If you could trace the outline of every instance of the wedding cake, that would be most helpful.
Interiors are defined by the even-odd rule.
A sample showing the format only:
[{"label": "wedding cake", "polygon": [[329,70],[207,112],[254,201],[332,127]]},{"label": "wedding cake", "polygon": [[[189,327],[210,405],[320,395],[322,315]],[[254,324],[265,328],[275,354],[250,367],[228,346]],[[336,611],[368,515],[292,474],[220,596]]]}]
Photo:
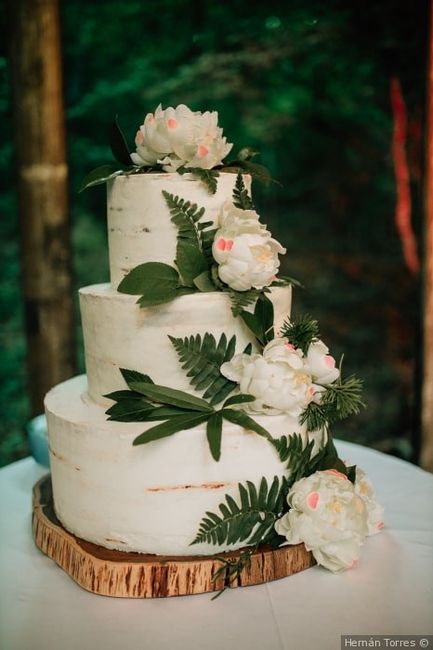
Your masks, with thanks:
[{"label": "wedding cake", "polygon": [[45,396],[55,512],[64,527],[78,537],[110,549],[168,556],[210,555],[244,547],[305,543],[319,562],[332,570],[353,567],[366,536],[382,527],[382,515],[369,482],[360,470],[347,466],[337,457],[330,430],[332,422],[360,410],[360,383],[355,377],[345,379],[319,334],[317,322],[309,317],[290,318],[293,280],[277,275],[284,247],[273,238],[255,210],[251,194],[251,176],[265,176],[264,168],[251,161],[250,150],[243,150],[232,162],[223,163],[231,148],[217,122],[218,114],[193,112],[183,105],[149,113],[136,135],[136,152],[131,155],[117,126],[111,144],[123,168],[105,166],[88,175],[86,186],[106,181],[110,283],[84,287],[79,291],[87,373],[56,386]]}]

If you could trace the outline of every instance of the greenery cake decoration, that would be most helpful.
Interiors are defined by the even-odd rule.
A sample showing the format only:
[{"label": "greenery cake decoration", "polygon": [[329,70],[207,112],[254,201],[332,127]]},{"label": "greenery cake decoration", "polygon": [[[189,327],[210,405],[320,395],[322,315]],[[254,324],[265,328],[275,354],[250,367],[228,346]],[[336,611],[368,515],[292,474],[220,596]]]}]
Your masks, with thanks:
[{"label": "greenery cake decoration", "polygon": [[[205,543],[217,546],[244,543],[246,548],[237,561],[220,558],[222,566],[234,580],[259,545],[305,544],[320,564],[335,572],[355,566],[365,538],[383,528],[383,511],[365,474],[358,467],[346,465],[338,456],[331,433],[331,424],[359,412],[364,405],[361,397],[362,383],[355,375],[342,379],[342,359],[337,367],[320,337],[318,323],[308,315],[286,319],[279,332],[275,332],[273,304],[268,296],[273,287],[300,284],[291,278],[278,276],[278,255],[286,251],[260,222],[242,176],[244,172],[269,183],[270,177],[266,169],[250,160],[257,153],[245,147],[228,165],[221,162],[231,149],[217,123],[217,113],[198,113],[182,105],[164,110],[160,107],[147,115],[136,136],[136,153],[131,154],[116,119],[109,138],[113,154],[123,168],[107,164],[91,172],[83,182],[83,188],[102,183],[118,175],[161,171],[193,174],[215,194],[220,170],[237,173],[231,206],[224,206],[216,224],[205,219],[205,209],[163,190],[163,195],[178,234],[174,266],[148,261],[131,270],[119,284],[118,291],[137,296],[141,308],[153,307],[194,292],[224,291],[230,296],[233,315],[242,319],[256,339],[241,352],[236,351],[236,335],[229,338],[223,333],[217,341],[211,333],[194,334],[181,338],[169,337],[194,393],[155,384],[150,376],[131,369],[120,369],[127,388],[105,395],[115,403],[107,410],[108,420],[123,422],[157,422],[134,439],[133,445],[149,444],[205,423],[209,451],[214,461],[219,462],[225,420],[264,438],[272,446],[282,465],[282,473],[269,482],[264,476],[257,487],[251,482],[239,483],[237,500],[227,493],[215,512],[205,512],[191,545]],[[291,414],[308,431],[306,441],[294,431],[275,439],[254,417],[258,414]],[[179,143],[172,133],[185,126],[192,140]],[[239,249],[250,260],[239,276]],[[322,433],[324,444],[316,450],[314,432]]]}]

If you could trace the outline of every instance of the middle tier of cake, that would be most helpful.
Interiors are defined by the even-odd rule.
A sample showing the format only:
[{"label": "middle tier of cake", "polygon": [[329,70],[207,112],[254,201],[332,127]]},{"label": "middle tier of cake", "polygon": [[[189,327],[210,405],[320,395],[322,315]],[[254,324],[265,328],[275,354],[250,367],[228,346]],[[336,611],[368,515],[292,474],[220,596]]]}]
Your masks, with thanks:
[{"label": "middle tier of cake", "polygon": [[[191,391],[188,378],[182,368],[177,354],[168,336],[181,338],[210,333],[218,340],[223,333],[228,339],[236,335],[236,352],[241,352],[249,342],[255,345],[255,337],[240,317],[233,317],[229,294],[221,292],[199,293],[180,297],[169,303],[147,309],[139,308],[136,297],[120,293],[112,289],[109,284],[100,284],[83,288],[79,291],[83,329],[89,397],[95,402],[108,405],[112,403],[102,396],[126,387],[119,369],[124,368],[148,374],[155,383],[178,389]],[[268,294],[274,306],[274,324],[276,333],[290,315],[291,287],[275,288]]]}]

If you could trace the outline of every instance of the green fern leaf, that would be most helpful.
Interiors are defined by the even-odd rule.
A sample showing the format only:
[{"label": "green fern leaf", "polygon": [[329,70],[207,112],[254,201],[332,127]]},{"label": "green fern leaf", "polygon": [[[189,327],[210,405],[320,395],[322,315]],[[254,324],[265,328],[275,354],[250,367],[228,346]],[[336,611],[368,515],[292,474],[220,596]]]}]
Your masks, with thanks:
[{"label": "green fern leaf", "polygon": [[259,296],[263,294],[263,290],[251,289],[247,291],[236,291],[229,289],[228,292],[230,296],[231,304],[231,308],[232,312],[235,317],[240,315],[248,306],[256,302]]},{"label": "green fern leaf", "polygon": [[258,490],[252,482],[247,481],[246,485],[238,484],[240,505],[229,495],[225,495],[225,502],[219,504],[219,514],[207,512],[200,525],[198,533],[192,544],[202,543],[219,544],[233,544],[244,541],[248,545],[264,541],[274,537],[274,523],[282,514],[287,493],[287,480],[275,476],[270,488],[264,476],[261,480]]},{"label": "green fern leaf", "polygon": [[242,175],[239,171],[236,178],[235,187],[233,191],[233,202],[235,206],[241,209],[246,210],[254,210],[254,206],[252,200],[247,191],[243,179]]},{"label": "green fern leaf", "polygon": [[215,170],[211,170],[200,168],[187,168],[183,167],[181,173],[190,173],[197,177],[206,187],[210,194],[215,194],[217,189],[217,180],[219,176],[219,172]]},{"label": "green fern leaf", "polygon": [[220,367],[225,361],[230,361],[234,354],[236,345],[236,338],[234,334],[228,342],[226,335],[222,334],[217,344],[213,335],[206,333],[203,337],[199,335],[182,338],[169,337],[177,353],[183,369],[188,371],[186,376],[190,378],[190,384],[198,391],[205,390],[204,399],[209,399],[212,405],[217,404],[225,399],[233,390],[237,384],[224,377],[220,371]]}]

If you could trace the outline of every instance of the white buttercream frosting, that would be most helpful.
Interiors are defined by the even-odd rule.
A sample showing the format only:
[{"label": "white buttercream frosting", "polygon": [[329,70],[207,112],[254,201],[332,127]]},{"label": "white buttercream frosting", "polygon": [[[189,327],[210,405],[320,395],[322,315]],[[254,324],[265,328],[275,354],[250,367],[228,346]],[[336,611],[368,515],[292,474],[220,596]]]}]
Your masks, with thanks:
[{"label": "white buttercream frosting", "polygon": [[[212,459],[206,438],[205,424],[158,441],[137,447],[132,445],[134,438],[154,423],[124,423],[107,421],[104,409],[86,398],[86,377],[79,376],[57,386],[48,393],[45,401],[50,437],[51,469],[56,513],[66,528],[78,536],[108,548],[169,555],[186,555],[209,554],[243,546],[217,547],[208,544],[190,545],[207,510],[215,513],[227,493],[238,500],[238,483],[249,480],[258,485],[263,475],[271,483],[275,475],[285,475],[286,463],[281,463],[275,449],[263,438],[234,424],[224,422],[221,459],[218,463]],[[299,431],[306,441],[305,429],[289,416],[257,416],[256,420],[275,437]],[[317,444],[321,444],[321,434],[316,435]]]},{"label": "white buttercream frosting", "polygon": [[[136,303],[136,297],[116,292],[107,283],[83,288],[79,291],[84,336],[86,368],[88,376],[90,397],[96,402],[107,403],[102,395],[126,387],[118,368],[134,369],[149,374],[156,383],[184,390],[190,390],[189,381],[179,362],[177,354],[167,335],[182,337],[210,332],[218,340],[223,332],[229,338],[235,333],[237,341],[237,351],[241,352],[249,342],[254,342],[254,336],[239,317],[233,317],[229,295],[222,292],[200,293],[180,297],[167,304],[142,310]],[[274,306],[276,330],[281,326],[290,313],[291,299],[291,287],[273,288],[270,296]]]},{"label": "white buttercream frosting", "polygon": [[[163,195],[163,190],[205,208],[205,213],[201,221],[215,222],[224,203],[231,199],[236,180],[236,173],[220,173],[216,193],[211,195],[205,186],[191,174],[180,175],[176,173],[149,173],[145,174],[118,176],[108,183],[107,210],[110,274],[112,286],[116,289],[123,277],[131,270],[142,263],[156,261],[173,265],[176,255],[177,229],[170,219],[170,213]],[[251,182],[250,176],[244,176],[244,184],[249,190]]]}]

